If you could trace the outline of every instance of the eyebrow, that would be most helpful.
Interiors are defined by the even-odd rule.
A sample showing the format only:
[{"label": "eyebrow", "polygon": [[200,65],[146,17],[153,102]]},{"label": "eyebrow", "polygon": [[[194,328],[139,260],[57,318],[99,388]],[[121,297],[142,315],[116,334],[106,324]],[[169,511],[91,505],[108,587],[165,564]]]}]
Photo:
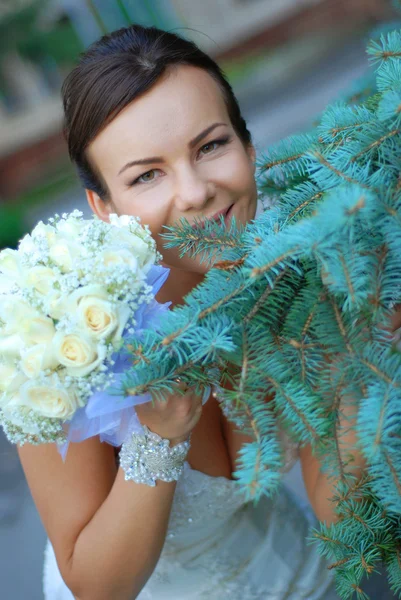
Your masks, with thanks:
[{"label": "eyebrow", "polygon": [[[129,168],[133,166],[140,165],[146,165],[154,163],[163,163],[166,161],[160,156],[155,156],[142,159],[131,161],[125,164],[119,172],[118,175],[120,175]],[[205,129],[189,142],[188,147],[192,149],[201,141],[212,131],[219,126],[227,126],[227,124],[222,122],[216,122]]]}]

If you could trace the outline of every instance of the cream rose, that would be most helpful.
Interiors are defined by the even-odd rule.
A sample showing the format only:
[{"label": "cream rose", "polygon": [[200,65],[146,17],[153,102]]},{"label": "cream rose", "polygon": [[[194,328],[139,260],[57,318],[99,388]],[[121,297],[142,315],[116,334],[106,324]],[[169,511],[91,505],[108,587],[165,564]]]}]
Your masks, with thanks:
[{"label": "cream rose", "polygon": [[118,318],[117,313],[110,302],[95,296],[85,296],[79,301],[78,308],[78,319],[82,326],[84,332],[94,339],[105,339],[111,337],[118,325]]},{"label": "cream rose", "polygon": [[81,377],[87,375],[97,367],[105,358],[107,351],[104,346],[96,346],[89,337],[78,333],[66,334],[58,331],[53,340],[54,355],[59,363],[67,368],[67,373],[73,376]]},{"label": "cream rose", "polygon": [[52,319],[38,314],[37,316],[22,318],[20,322],[15,324],[18,333],[25,343],[31,345],[51,342],[55,334],[55,327]]},{"label": "cream rose", "polygon": [[66,419],[72,417],[76,410],[85,404],[79,400],[77,395],[63,387],[56,375],[48,377],[42,384],[34,381],[29,381],[22,385],[19,391],[19,397],[13,404],[21,405],[28,407],[38,414],[44,417]]},{"label": "cream rose", "polygon": [[41,372],[48,369],[55,369],[59,364],[54,356],[51,344],[38,344],[21,353],[21,360],[20,365],[23,372],[28,378],[33,378],[38,377]]},{"label": "cream rose", "polygon": [[15,284],[15,280],[11,279],[7,276],[3,274],[0,274],[0,294],[7,294],[11,291]]},{"label": "cream rose", "polygon": [[118,326],[115,332],[111,341],[116,348],[118,347],[118,344],[122,338],[122,335],[125,327],[131,314],[130,308],[126,305],[120,305],[117,310],[118,318]]},{"label": "cream rose", "polygon": [[32,233],[33,238],[38,237],[45,237],[50,247],[56,239],[56,233],[54,229],[51,225],[47,225],[40,221],[33,230]]},{"label": "cream rose", "polygon": [[58,237],[51,246],[49,252],[50,259],[64,272],[70,272],[73,268],[74,261],[78,259],[82,249],[79,245],[61,237]]},{"label": "cream rose", "polygon": [[110,240],[120,247],[125,246],[129,247],[130,251],[136,258],[141,269],[148,268],[155,262],[156,256],[156,245],[154,240],[151,236],[136,220],[129,216],[123,215],[119,217],[114,214],[110,214],[110,224],[114,226],[109,233]]},{"label": "cream rose", "polygon": [[25,254],[31,254],[36,251],[37,251],[37,248],[33,239],[31,235],[27,234],[22,239],[19,244],[19,251],[20,251]]},{"label": "cream rose", "polygon": [[34,309],[26,302],[13,295],[5,295],[1,298],[0,307],[0,319],[5,322],[10,333],[17,331],[18,325],[23,318],[33,318],[38,315],[38,312]]},{"label": "cream rose", "polygon": [[15,280],[19,278],[20,274],[20,266],[18,254],[17,250],[6,249],[0,252],[0,272],[10,277]]},{"label": "cream rose", "polygon": [[77,312],[78,305],[82,297],[89,296],[95,296],[101,298],[107,299],[108,294],[105,288],[97,284],[91,284],[93,285],[83,286],[77,289],[68,296],[62,296],[57,290],[53,290],[52,294],[49,296],[47,304],[49,311],[49,315],[54,319],[60,319],[63,315],[68,314],[75,316]]},{"label": "cream rose", "polygon": [[9,393],[16,391],[26,380],[26,377],[16,368],[14,364],[0,363],[0,392],[6,391]]},{"label": "cream rose", "polygon": [[0,356],[8,359],[12,359],[19,358],[22,349],[24,349],[25,345],[19,335],[15,333],[11,335],[6,335],[2,332],[0,332]]},{"label": "cream rose", "polygon": [[57,275],[51,268],[43,266],[35,266],[37,267],[30,268],[27,274],[25,279],[27,284],[35,288],[40,294],[44,295],[48,295],[51,291],[55,282],[57,281]]},{"label": "cream rose", "polygon": [[135,272],[138,266],[138,261],[136,257],[128,248],[125,249],[116,247],[112,247],[102,252],[102,262],[106,268],[115,267],[121,265],[125,265],[129,266],[132,271]]},{"label": "cream rose", "polygon": [[56,225],[57,231],[64,235],[68,238],[78,238],[82,231],[85,226],[86,226],[84,221],[81,221],[73,217],[69,217],[68,219],[63,219],[59,221]]}]

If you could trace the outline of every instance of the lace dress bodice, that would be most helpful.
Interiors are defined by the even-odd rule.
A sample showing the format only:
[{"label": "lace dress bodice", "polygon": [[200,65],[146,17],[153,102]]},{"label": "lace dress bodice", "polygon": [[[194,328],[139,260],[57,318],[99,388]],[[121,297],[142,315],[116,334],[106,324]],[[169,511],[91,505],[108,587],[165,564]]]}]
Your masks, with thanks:
[{"label": "lace dress bodice", "polygon": [[[306,541],[310,525],[310,519],[291,494],[284,488],[272,499],[264,497],[257,505],[247,502],[237,483],[224,477],[212,477],[191,468],[186,462],[183,473],[177,484],[165,544],[156,568],[137,600],[302,600],[328,600],[337,598],[333,590],[331,576],[324,561]],[[73,600],[73,596],[61,579],[50,542],[48,542],[45,553],[44,586],[45,600]],[[286,470],[292,465],[296,456],[296,448],[285,442],[286,458]]]}]

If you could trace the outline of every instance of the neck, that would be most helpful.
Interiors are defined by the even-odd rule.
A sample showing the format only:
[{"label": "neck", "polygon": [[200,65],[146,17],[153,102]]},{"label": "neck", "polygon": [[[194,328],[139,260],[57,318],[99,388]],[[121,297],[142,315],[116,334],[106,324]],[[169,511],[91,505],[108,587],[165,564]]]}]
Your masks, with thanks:
[{"label": "neck", "polygon": [[157,295],[156,300],[162,303],[170,301],[174,305],[181,304],[184,298],[191,290],[202,282],[204,278],[204,275],[188,271],[181,270],[166,264],[162,265],[170,269],[170,274],[166,282]]}]

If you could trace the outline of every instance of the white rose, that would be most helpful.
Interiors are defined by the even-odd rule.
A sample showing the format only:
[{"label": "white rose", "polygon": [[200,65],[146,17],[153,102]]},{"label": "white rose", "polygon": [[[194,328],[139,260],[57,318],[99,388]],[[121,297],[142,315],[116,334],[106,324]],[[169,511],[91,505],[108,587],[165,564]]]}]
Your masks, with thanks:
[{"label": "white rose", "polygon": [[12,364],[0,363],[0,392],[6,392],[10,393],[15,391],[26,381],[26,377]]},{"label": "white rose", "polygon": [[117,348],[120,341],[125,327],[131,314],[131,309],[126,305],[120,305],[117,310],[118,318],[118,326],[115,332],[111,341],[116,348]]},{"label": "white rose", "polygon": [[91,284],[93,285],[83,286],[78,288],[68,296],[62,296],[57,290],[53,290],[52,294],[47,299],[48,314],[54,319],[60,319],[65,315],[69,313],[75,317],[79,301],[85,296],[95,296],[101,298],[107,299],[108,295],[107,291],[103,286],[96,284]]},{"label": "white rose", "polygon": [[21,353],[21,350],[24,349],[24,344],[20,336],[15,333],[11,335],[3,335],[1,331],[0,338],[0,356],[8,359],[19,358]]},{"label": "white rose", "polygon": [[41,294],[46,295],[50,293],[57,278],[56,274],[51,268],[43,266],[35,266],[37,267],[30,268],[26,276],[25,280],[28,285],[33,287]]},{"label": "white rose", "polygon": [[55,369],[58,365],[57,359],[55,357],[51,344],[38,344],[21,352],[21,359],[20,366],[25,375],[29,378],[33,378],[38,377],[41,372],[48,369]]},{"label": "white rose", "polygon": [[89,337],[77,333],[69,334],[57,332],[53,340],[54,355],[58,362],[67,368],[67,373],[72,376],[81,377],[86,376],[98,366],[99,366],[106,356],[108,350],[103,346],[96,346]]},{"label": "white rose", "polygon": [[154,240],[148,232],[134,219],[126,214],[119,217],[114,214],[110,214],[110,223],[113,227],[109,233],[109,238],[119,246],[128,246],[138,262],[140,268],[149,267],[155,262],[156,256],[156,245]]},{"label": "white rose", "polygon": [[73,269],[74,262],[78,260],[82,249],[79,245],[66,239],[58,237],[51,246],[49,252],[50,259],[64,272],[69,272]]},{"label": "white rose", "polygon": [[32,237],[45,237],[50,247],[56,239],[56,232],[53,226],[44,224],[41,220],[35,227],[32,232]]},{"label": "white rose", "polygon": [[79,301],[78,308],[78,318],[83,327],[83,331],[91,337],[98,339],[105,339],[111,336],[118,326],[118,317],[116,311],[110,302],[95,296],[85,296]]},{"label": "white rose", "polygon": [[12,250],[8,248],[0,252],[0,272],[10,277],[14,280],[19,278],[20,274],[20,265],[18,253],[16,250]]},{"label": "white rose", "polygon": [[107,247],[102,253],[101,259],[103,263],[106,268],[112,267],[116,267],[120,265],[128,265],[133,272],[137,271],[138,261],[134,253],[127,248],[115,247]]},{"label": "white rose", "polygon": [[36,252],[37,248],[33,239],[31,235],[27,234],[22,239],[19,243],[18,250],[25,254],[32,254]]},{"label": "white rose", "polygon": [[53,290],[45,297],[46,307],[46,311],[49,316],[53,319],[60,320],[68,311],[68,297],[62,296],[60,290]]},{"label": "white rose", "polygon": [[78,239],[83,229],[86,225],[85,221],[82,221],[72,217],[67,218],[69,219],[63,219],[59,221],[56,225],[57,231],[61,233],[68,238],[74,238]]},{"label": "white rose", "polygon": [[76,410],[84,404],[71,390],[67,390],[60,382],[57,376],[54,375],[49,377],[42,383],[35,382],[34,380],[27,382],[21,386],[19,393],[19,398],[12,403],[28,407],[36,413],[45,417],[67,419],[73,416]]},{"label": "white rose", "polygon": [[7,294],[11,291],[15,284],[15,279],[9,279],[11,278],[5,275],[1,274],[0,275],[0,294]]},{"label": "white rose", "polygon": [[2,296],[0,304],[0,318],[6,325],[7,330],[11,333],[17,331],[18,325],[23,318],[32,318],[38,315],[36,310],[32,308],[29,304],[14,295],[11,294]]},{"label": "white rose", "polygon": [[47,343],[51,341],[55,334],[55,329],[53,321],[51,318],[39,314],[23,318],[16,325],[17,332],[26,344],[36,344]]}]

